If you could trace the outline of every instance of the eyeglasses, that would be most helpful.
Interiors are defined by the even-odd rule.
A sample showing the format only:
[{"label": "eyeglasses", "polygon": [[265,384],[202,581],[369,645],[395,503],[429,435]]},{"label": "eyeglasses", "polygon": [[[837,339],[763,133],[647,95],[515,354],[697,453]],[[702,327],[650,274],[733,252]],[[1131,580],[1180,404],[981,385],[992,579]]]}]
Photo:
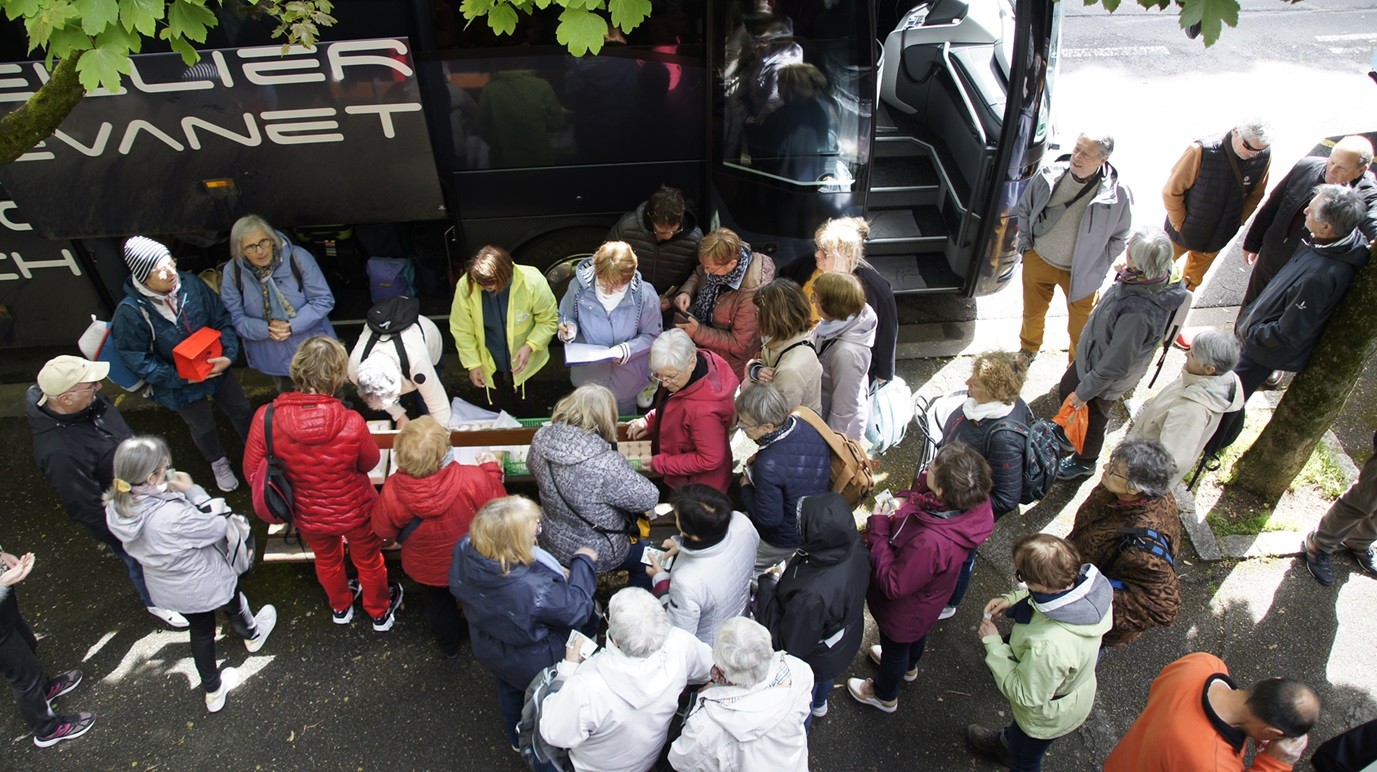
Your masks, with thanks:
[{"label": "eyeglasses", "polygon": [[1244,148],[1249,151],[1255,153],[1259,153],[1266,149],[1266,147],[1255,147],[1250,144],[1247,139],[1240,135],[1239,139]]},{"label": "eyeglasses", "polygon": [[683,232],[682,224],[667,228],[663,228],[658,226],[654,226],[654,231],[655,235],[664,238],[668,238]]},{"label": "eyeglasses", "polygon": [[672,383],[682,376],[678,373],[673,374],[659,373],[651,372],[651,378],[661,384],[667,384]]},{"label": "eyeglasses", "polygon": [[68,390],[68,393],[77,394],[92,394],[99,390],[100,386],[100,382],[91,382],[89,383],[80,384]]},{"label": "eyeglasses", "polygon": [[1114,477],[1126,481],[1129,480],[1123,472],[1110,469],[1106,469],[1101,476],[1106,477]]},{"label": "eyeglasses", "polygon": [[739,258],[731,261],[724,265],[704,266],[705,272],[711,275],[718,276],[724,276],[729,274],[738,266]]},{"label": "eyeglasses", "polygon": [[252,252],[257,253],[270,250],[273,245],[272,239],[266,238],[259,241],[243,246],[243,252]]},{"label": "eyeglasses", "polygon": [[736,428],[744,431],[754,429],[764,425],[759,423],[749,424],[742,422],[738,420],[736,423]]}]

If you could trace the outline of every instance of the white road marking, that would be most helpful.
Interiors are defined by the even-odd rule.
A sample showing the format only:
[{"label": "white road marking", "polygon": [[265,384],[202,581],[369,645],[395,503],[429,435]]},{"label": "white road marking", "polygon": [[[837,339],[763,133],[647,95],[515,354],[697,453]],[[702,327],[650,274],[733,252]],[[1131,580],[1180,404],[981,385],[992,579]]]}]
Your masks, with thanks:
[{"label": "white road marking", "polygon": [[1328,50],[1332,53],[1337,55],[1366,54],[1368,49],[1360,47],[1329,47]]},{"label": "white road marking", "polygon": [[1315,35],[1315,40],[1319,42],[1369,41],[1377,41],[1377,33],[1352,33],[1348,34],[1324,35]]},{"label": "white road marking", "polygon": [[1168,48],[1164,46],[1127,46],[1123,47],[1071,48],[1063,48],[1060,52],[1061,57],[1068,58],[1128,57],[1133,56],[1163,56],[1169,54]]}]

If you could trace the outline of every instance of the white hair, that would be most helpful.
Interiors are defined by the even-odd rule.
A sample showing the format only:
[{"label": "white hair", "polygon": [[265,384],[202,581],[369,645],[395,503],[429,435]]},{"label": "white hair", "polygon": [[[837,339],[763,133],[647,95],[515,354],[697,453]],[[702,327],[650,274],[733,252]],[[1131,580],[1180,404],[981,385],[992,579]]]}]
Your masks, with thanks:
[{"label": "white hair", "polygon": [[240,218],[233,224],[229,236],[228,245],[232,258],[243,259],[244,255],[242,245],[243,238],[254,231],[261,230],[266,233],[273,243],[275,252],[285,249],[285,242],[275,229],[262,216],[251,214]]},{"label": "white hair", "polygon": [[357,389],[360,396],[372,409],[385,409],[396,403],[401,393],[401,376],[399,364],[384,354],[375,353],[360,364],[357,371]]},{"label": "white hair", "polygon": [[1115,141],[1112,135],[1106,133],[1082,132],[1080,136],[1096,145],[1102,158],[1107,159],[1113,152],[1115,145]]},{"label": "white hair", "polygon": [[1366,205],[1359,193],[1347,185],[1325,184],[1315,188],[1315,197],[1319,202],[1313,212],[1316,219],[1331,226],[1338,237],[1344,237],[1351,233],[1361,222],[1366,212]]},{"label": "white hair", "polygon": [[722,624],[715,635],[713,650],[714,662],[732,685],[749,688],[761,683],[768,675],[774,654],[770,632],[759,623],[744,617],[735,617]]},{"label": "white hair", "polygon": [[675,328],[662,333],[653,342],[650,353],[650,365],[653,372],[660,372],[668,368],[680,373],[693,370],[695,363],[696,347],[691,337],[682,330]]},{"label": "white hair", "polygon": [[1270,125],[1258,118],[1251,118],[1239,123],[1236,128],[1237,133],[1250,144],[1264,148],[1271,144],[1270,133]]},{"label": "white hair", "polygon": [[663,647],[671,631],[671,623],[661,602],[645,589],[628,587],[614,594],[609,602],[608,635],[626,656],[639,659],[647,657]]},{"label": "white hair", "polygon": [[1127,253],[1132,261],[1134,267],[1141,271],[1147,278],[1154,279],[1169,275],[1173,265],[1173,249],[1169,238],[1163,230],[1154,226],[1140,226],[1133,230],[1127,241]]},{"label": "white hair", "polygon": [[1331,154],[1335,150],[1341,150],[1353,153],[1358,157],[1359,166],[1365,167],[1371,164],[1374,154],[1373,145],[1366,137],[1359,135],[1351,135],[1343,137],[1332,149]]},{"label": "white hair", "polygon": [[[163,466],[171,464],[170,452],[165,442],[159,436],[133,436],[122,441],[115,451],[112,463],[114,479],[127,483],[129,487],[142,485]],[[132,490],[121,490],[117,482],[102,496],[105,502],[112,504],[117,514],[126,518],[133,517],[136,513],[134,506]]]},{"label": "white hair", "polygon": [[1191,352],[1200,366],[1213,368],[1215,374],[1229,373],[1237,366],[1240,354],[1240,342],[1232,332],[1225,332],[1211,329],[1200,332],[1193,340]]}]

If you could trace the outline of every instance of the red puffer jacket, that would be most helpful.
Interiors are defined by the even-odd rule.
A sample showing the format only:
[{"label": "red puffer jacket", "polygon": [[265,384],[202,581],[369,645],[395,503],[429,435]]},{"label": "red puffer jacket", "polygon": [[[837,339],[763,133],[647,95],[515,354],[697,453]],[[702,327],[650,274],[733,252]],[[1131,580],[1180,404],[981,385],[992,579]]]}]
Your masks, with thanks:
[{"label": "red puffer jacket", "polygon": [[734,393],[740,382],[724,359],[714,352],[700,348],[696,353],[707,360],[707,374],[673,394],[645,416],[646,426],[652,438],[658,433],[658,450],[651,460],[651,469],[663,475],[666,487],[673,489],[687,483],[704,483],[725,493],[731,482],[732,453],[730,448],[729,429],[735,420]]},{"label": "red puffer jacket", "polygon": [[[288,392],[276,397],[273,425],[274,452],[285,464],[287,477],[293,488],[296,526],[305,533],[319,535],[341,535],[367,523],[377,493],[367,474],[379,461],[380,451],[371,437],[362,416],[346,407],[334,396]],[[244,470],[255,470],[266,452],[263,430],[264,406],[257,411],[252,423],[244,455]]]},{"label": "red puffer jacket", "polygon": [[494,461],[477,466],[448,464],[432,475],[419,479],[399,470],[389,477],[372,509],[373,530],[383,539],[392,540],[417,517],[422,521],[401,546],[402,563],[405,573],[420,584],[447,588],[455,543],[467,534],[477,510],[489,501],[506,495],[501,466]]}]

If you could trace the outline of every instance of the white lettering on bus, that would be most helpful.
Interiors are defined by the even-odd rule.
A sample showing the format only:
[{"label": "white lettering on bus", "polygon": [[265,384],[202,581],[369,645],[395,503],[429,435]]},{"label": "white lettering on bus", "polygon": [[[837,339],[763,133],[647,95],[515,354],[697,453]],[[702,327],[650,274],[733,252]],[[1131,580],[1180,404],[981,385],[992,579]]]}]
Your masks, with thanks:
[{"label": "white lettering on bus", "polygon": [[280,46],[269,46],[239,49],[234,53],[242,59],[255,59],[273,57],[275,61],[245,62],[240,66],[247,80],[256,85],[269,86],[306,83],[325,82],[325,73],[318,72],[303,74],[274,74],[284,72],[289,73],[293,71],[319,69],[321,63],[314,57],[315,49],[310,49],[300,46],[290,46],[284,54]]},{"label": "white lettering on bus", "polygon": [[17,213],[18,205],[12,201],[0,201],[0,223],[12,231],[20,232],[27,231],[32,231],[32,225],[10,217],[8,213],[12,211]]},{"label": "white lettering on bus", "polygon": [[366,51],[387,48],[399,55],[405,55],[407,51],[406,46],[399,40],[386,41],[344,41],[333,43],[326,52],[330,67],[331,78],[337,81],[342,81],[344,76],[344,67],[349,66],[375,65],[392,68],[402,75],[410,78],[414,71],[401,60],[386,56],[355,56],[340,52]]},{"label": "white lettering on bus", "polygon": [[256,147],[262,144],[262,138],[256,121],[251,113],[243,113],[247,134],[241,135],[227,128],[219,126],[203,119],[193,116],[187,116],[182,119],[181,125],[187,139],[188,145],[195,150],[202,150],[202,143],[194,131],[198,127],[211,133],[245,146]]},{"label": "white lettering on bus", "polygon": [[[326,121],[298,121],[294,123],[279,125],[265,125],[265,132],[274,143],[282,145],[308,144],[344,141],[344,134],[338,133],[296,135],[296,132],[325,131],[339,130],[339,123],[333,119]],[[315,108],[295,110],[265,111],[259,115],[264,121],[301,119],[308,118],[326,118],[336,115],[334,108]]]},{"label": "white lettering on bus", "polygon": [[117,151],[123,155],[128,155],[131,149],[139,131],[145,131],[164,142],[174,150],[180,151],[185,148],[181,143],[149,122],[141,119],[135,119],[129,123]]},{"label": "white lettering on bus", "polygon": [[395,138],[396,133],[391,114],[395,112],[413,112],[420,111],[423,107],[418,103],[404,103],[400,104],[392,104],[348,106],[343,109],[346,114],[377,114],[381,122],[384,137],[390,139]]},{"label": "white lettering on bus", "polygon": [[8,253],[0,252],[0,260],[8,259],[12,260],[19,273],[0,272],[0,281],[10,281],[33,278],[32,269],[53,268],[68,268],[74,276],[82,276],[81,270],[72,252],[66,248],[61,248],[62,259],[25,261],[19,252]]},{"label": "white lettering on bus", "polygon": [[113,129],[112,125],[108,123],[102,123],[95,140],[89,147],[59,129],[54,132],[54,137],[89,157],[98,157],[104,153]]}]

